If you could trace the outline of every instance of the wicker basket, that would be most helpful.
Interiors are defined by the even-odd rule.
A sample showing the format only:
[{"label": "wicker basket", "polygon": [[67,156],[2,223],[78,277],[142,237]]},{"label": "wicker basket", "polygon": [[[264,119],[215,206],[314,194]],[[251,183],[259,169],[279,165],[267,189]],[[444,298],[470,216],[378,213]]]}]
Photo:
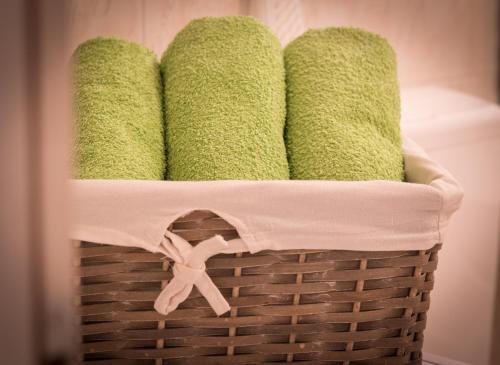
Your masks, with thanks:
[{"label": "wicker basket", "polygon": [[[231,304],[231,312],[218,318],[204,298],[196,291],[172,313],[164,317],[153,310],[153,303],[160,291],[172,277],[170,261],[144,250],[82,242],[77,250],[79,269],[78,311],[81,333],[80,361],[93,364],[264,364],[287,363],[316,364],[420,364],[423,335],[439,245],[424,251],[371,252],[327,250],[266,251],[255,254],[218,255],[207,261],[207,272]],[[216,215],[205,211],[197,211],[176,221],[169,229],[194,244],[219,233],[228,239],[238,237],[235,229]]]}]

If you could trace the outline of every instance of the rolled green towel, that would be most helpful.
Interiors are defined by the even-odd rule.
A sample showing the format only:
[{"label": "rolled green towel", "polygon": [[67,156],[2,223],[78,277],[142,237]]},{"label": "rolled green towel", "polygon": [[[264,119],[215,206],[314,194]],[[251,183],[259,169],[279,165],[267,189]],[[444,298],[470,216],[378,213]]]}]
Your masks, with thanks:
[{"label": "rolled green towel", "polygon": [[287,119],[286,136],[291,178],[296,179],[353,180],[400,180],[404,179],[399,121],[400,117],[400,103],[395,53],[386,40],[379,36],[362,30],[350,28],[328,28],[320,30],[310,30],[289,44],[285,50],[285,64],[287,75]]},{"label": "rolled green towel", "polygon": [[74,86],[74,104],[76,117],[75,138],[75,177],[81,179],[140,179],[159,180],[164,178],[165,164],[164,128],[162,105],[162,87],[159,65],[153,52],[137,44],[116,39],[96,38],[81,44],[73,54]]},{"label": "rolled green towel", "polygon": [[283,57],[279,41],[267,27],[250,17],[233,16],[218,18],[203,18],[192,21],[177,35],[164,54],[161,63],[164,81],[167,131],[166,137],[168,179],[179,180],[288,179],[289,175],[284,142],[285,104],[286,100]]}]

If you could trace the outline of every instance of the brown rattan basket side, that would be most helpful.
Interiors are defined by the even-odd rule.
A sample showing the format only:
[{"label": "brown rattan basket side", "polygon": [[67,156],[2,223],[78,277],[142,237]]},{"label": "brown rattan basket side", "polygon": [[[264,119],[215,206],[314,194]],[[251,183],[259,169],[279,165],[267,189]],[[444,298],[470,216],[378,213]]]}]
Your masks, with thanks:
[{"label": "brown rattan basket side", "polygon": [[[195,288],[187,300],[166,317],[153,310],[153,303],[160,291],[172,277],[169,261],[141,249],[82,242],[75,252],[79,263],[78,306],[81,333],[80,362],[92,364],[232,364],[264,364],[287,363],[318,364],[420,364],[423,335],[439,245],[424,251],[370,251],[308,250],[266,251],[255,254],[218,255],[207,261],[207,272],[231,305],[231,311],[218,318]],[[197,211],[176,221],[170,229],[194,244],[219,233],[229,240],[238,236],[232,226],[211,212]]]}]

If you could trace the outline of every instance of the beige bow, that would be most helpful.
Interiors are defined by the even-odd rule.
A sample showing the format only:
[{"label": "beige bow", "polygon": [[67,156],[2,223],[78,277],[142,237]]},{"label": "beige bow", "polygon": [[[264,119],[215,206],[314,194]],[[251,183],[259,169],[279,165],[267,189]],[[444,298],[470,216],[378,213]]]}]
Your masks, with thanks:
[{"label": "beige bow", "polygon": [[249,251],[247,246],[242,239],[234,239],[227,242],[221,235],[216,235],[199,243],[194,247],[187,241],[174,233],[167,231],[164,239],[161,244],[163,253],[175,262],[173,269],[174,277],[161,292],[155,302],[154,307],[158,312],[165,315],[175,310],[181,302],[187,298],[195,285],[199,291],[206,299],[218,316],[230,310],[230,306],[206,272],[205,261],[211,257],[220,253],[224,253],[228,254]]}]

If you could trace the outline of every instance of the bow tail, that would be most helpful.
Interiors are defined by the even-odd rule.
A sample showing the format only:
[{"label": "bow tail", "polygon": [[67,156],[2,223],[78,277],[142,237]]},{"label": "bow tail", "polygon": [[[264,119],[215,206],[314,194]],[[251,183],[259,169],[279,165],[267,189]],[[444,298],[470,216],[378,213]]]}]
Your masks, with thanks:
[{"label": "bow tail", "polygon": [[200,279],[195,282],[195,284],[199,292],[205,297],[207,301],[216,313],[219,316],[230,310],[230,306],[224,297],[215,284],[206,272],[205,272]]},{"label": "bow tail", "polygon": [[194,285],[187,284],[183,281],[178,278],[174,277],[167,285],[162,291],[155,301],[154,306],[155,310],[161,314],[166,315],[176,309],[180,303],[184,301],[189,295]]}]

